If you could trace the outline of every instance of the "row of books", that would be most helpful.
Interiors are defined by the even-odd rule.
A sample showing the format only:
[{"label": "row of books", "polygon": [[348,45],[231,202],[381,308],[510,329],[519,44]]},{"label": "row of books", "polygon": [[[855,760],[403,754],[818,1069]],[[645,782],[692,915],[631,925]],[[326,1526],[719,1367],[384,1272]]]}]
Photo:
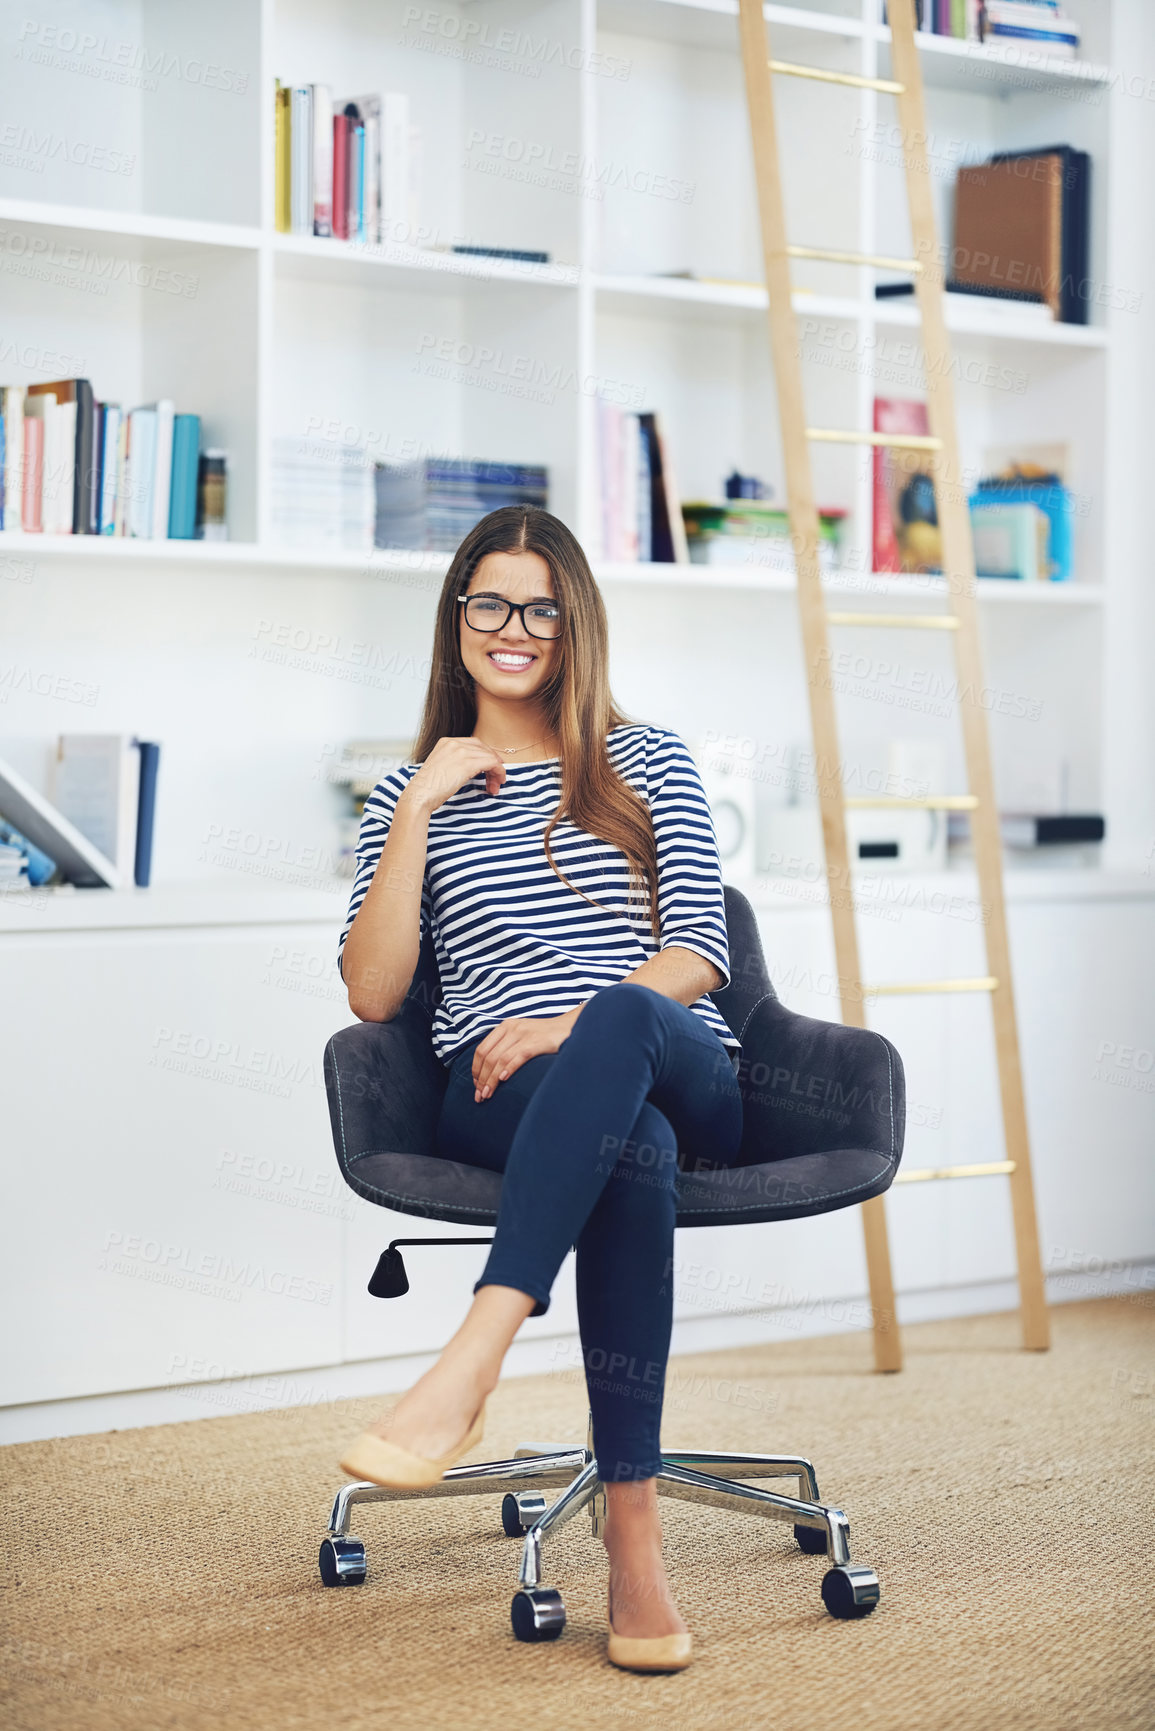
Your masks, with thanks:
[{"label": "row of books", "polygon": [[1059,0],[916,0],[918,27],[927,33],[965,41],[1037,44],[1049,55],[1067,59],[1079,53],[1080,25],[1060,10]]},{"label": "row of books", "polygon": [[[30,533],[126,536],[147,539],[191,539],[198,534],[198,486],[201,465],[199,416],[178,413],[169,398],[125,412],[119,404],[96,401],[88,379],[71,379],[36,385],[3,387],[0,423],[0,530]],[[204,453],[219,463],[224,453]]]},{"label": "row of books", "polygon": [[6,889],[42,885],[54,880],[90,887],[148,886],[151,875],[160,745],[125,735],[74,733],[59,736],[52,766],[50,798],[45,798],[9,765],[0,761],[0,882]]},{"label": "row of books", "polygon": [[597,399],[598,468],[600,503],[598,544],[593,555],[608,562],[688,562],[689,555],[678,490],[669,449],[656,413],[631,413],[601,398]]},{"label": "row of books", "polygon": [[390,92],[334,101],[329,87],[321,84],[281,85],[276,86],[275,218],[278,231],[376,244],[387,241],[412,241],[417,229],[420,134],[411,122],[408,95]]},{"label": "row of books", "polygon": [[405,463],[375,463],[363,449],[298,438],[274,440],[272,510],[275,539],[285,544],[319,550],[368,552],[372,547],[450,553],[483,516],[503,506],[523,504],[549,508],[548,470],[540,465],[431,457]]}]

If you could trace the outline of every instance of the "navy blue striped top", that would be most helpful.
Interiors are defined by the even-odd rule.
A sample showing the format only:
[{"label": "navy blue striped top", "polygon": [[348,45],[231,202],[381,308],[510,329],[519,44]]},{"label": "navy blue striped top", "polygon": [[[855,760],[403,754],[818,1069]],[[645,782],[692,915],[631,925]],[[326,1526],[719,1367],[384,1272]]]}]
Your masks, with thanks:
[{"label": "navy blue striped top", "polygon": [[[421,908],[421,936],[432,926],[443,996],[433,1024],[433,1046],[442,1061],[510,1016],[547,1017],[562,1013],[622,979],[661,949],[676,945],[702,955],[729,981],[729,960],[720,864],[710,809],[693,758],[677,734],[656,727],[628,724],[611,730],[606,743],[613,767],[650,807],[659,869],[660,946],[652,933],[647,898],[629,897],[629,870],[624,853],[564,820],[554,828],[549,843],[558,867],[594,901],[586,901],[557,876],[544,855],[543,834],[560,794],[559,759],[507,766],[507,778],[497,795],[487,795],[482,774],[469,780],[430,815]],[[358,842],[355,881],[339,954],[373,877],[399,796],[420,765],[405,762],[383,779],[366,801]],[[690,1006],[734,1053],[740,1045],[707,995]]]}]

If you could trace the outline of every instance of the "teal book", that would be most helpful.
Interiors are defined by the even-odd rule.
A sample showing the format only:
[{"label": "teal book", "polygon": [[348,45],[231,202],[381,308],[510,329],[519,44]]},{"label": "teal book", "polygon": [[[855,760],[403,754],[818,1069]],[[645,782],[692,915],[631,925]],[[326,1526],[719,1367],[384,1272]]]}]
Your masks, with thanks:
[{"label": "teal book", "polygon": [[168,531],[168,539],[195,539],[197,486],[200,437],[200,417],[193,414],[176,414],[173,426],[172,470]]}]

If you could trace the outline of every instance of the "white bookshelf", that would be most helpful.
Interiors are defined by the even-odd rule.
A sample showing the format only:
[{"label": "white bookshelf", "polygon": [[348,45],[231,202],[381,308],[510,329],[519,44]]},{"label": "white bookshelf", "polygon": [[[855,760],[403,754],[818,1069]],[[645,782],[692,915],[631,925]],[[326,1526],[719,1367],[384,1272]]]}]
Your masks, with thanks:
[{"label": "white bookshelf", "polygon": [[[550,465],[552,504],[589,545],[616,616],[633,621],[662,601],[654,654],[682,658],[708,590],[742,639],[739,666],[770,656],[776,683],[797,691],[789,574],[761,568],[614,566],[598,560],[594,401],[599,389],[661,412],[684,498],[715,497],[732,465],[783,488],[733,0],[502,0],[409,18],[401,1],[347,0],[321,11],[301,0],[218,0],[180,16],[110,0],[104,10],[149,65],[218,66],[220,89],[170,70],[138,90],[87,76],[38,37],[12,114],[17,123],[58,119],[134,162],[132,174],[109,174],[50,159],[36,173],[14,158],[0,172],[0,222],[13,325],[32,364],[9,360],[5,379],[49,377],[34,358],[65,350],[102,396],[129,403],[164,394],[203,416],[203,441],[230,451],[230,544],[2,536],[0,553],[24,629],[45,639],[49,616],[98,579],[108,607],[87,651],[113,691],[129,677],[112,644],[116,617],[163,575],[169,605],[216,608],[218,646],[257,600],[273,613],[293,594],[326,595],[336,623],[420,654],[445,557],[279,546],[270,519],[272,440],[286,436],[328,437],[386,457],[425,450]],[[1054,324],[1008,305],[950,296],[964,462],[977,474],[986,448],[1022,440],[1068,442],[1079,503],[1075,582],[1064,585],[979,584],[991,661],[1006,686],[1024,689],[1072,735],[1076,803],[1103,802],[1104,647],[1114,598],[1139,580],[1110,538],[1120,507],[1119,452],[1140,430],[1109,422],[1108,401],[1139,320],[1106,296],[1085,326]],[[1070,63],[1024,50],[921,37],[941,235],[949,237],[949,184],[956,162],[1000,147],[1067,137],[1093,151],[1093,283],[1111,282],[1105,218],[1129,165],[1116,146],[1121,98],[1111,17],[1134,0],[1081,6],[1086,58]],[[420,228],[412,243],[365,247],[274,232],[272,78],[324,79],[336,90],[407,88],[424,142]],[[887,101],[873,93],[777,81],[791,237],[861,250],[906,251],[901,176]],[[873,396],[918,394],[917,313],[910,303],[874,299],[874,272],[798,262],[795,297],[811,416],[820,425],[869,425]],[[873,75],[889,67],[879,0],[765,7],[775,54]],[[941,598],[942,582],[870,576],[870,453],[828,446],[813,453],[819,501],[847,511],[843,573],[828,584],[838,596]],[[337,702],[330,728],[352,733],[411,729],[419,694],[408,688],[384,724]],[[452,242],[548,249],[548,266],[453,255]],[[614,677],[639,709],[655,686],[630,645],[618,651]],[[848,697],[846,736],[877,752],[879,716]],[[753,701],[735,697],[737,726],[806,728],[804,707],[760,721]],[[153,731],[191,738],[196,712],[176,699]],[[724,642],[701,665],[732,692]],[[766,645],[746,640],[744,606],[772,632]],[[836,639],[874,652],[879,634],[857,631]],[[996,765],[1018,748],[996,736]]]},{"label": "white bookshelf", "polygon": [[[125,1391],[171,1385],[175,1356],[219,1366],[218,1380],[381,1358],[381,1313],[363,1287],[388,1222],[346,1196],[332,1163],[319,1053],[348,1014],[333,962],[348,882],[335,876],[342,798],[331,771],[348,741],[411,737],[425,690],[431,627],[445,556],[277,546],[270,531],[270,458],[275,438],[322,435],[388,456],[427,451],[549,464],[554,509],[593,547],[596,392],[608,388],[661,413],[685,498],[717,495],[730,467],[782,481],[733,0],[446,0],[407,23],[403,0],[81,0],[68,22],[13,26],[5,123],[27,140],[67,138],[72,154],[14,148],[0,166],[0,381],[87,375],[99,397],[130,405],[171,395],[230,456],[229,544],[0,536],[0,755],[45,790],[56,735],[75,730],[131,732],[163,743],[152,890],[0,895],[12,1146],[45,1147],[57,1177],[51,1269],[32,1236],[9,1235],[5,1262],[26,1316],[5,1385],[24,1408],[20,1436],[92,1426],[80,1396],[112,1394],[101,1424],[133,1422]],[[1068,442],[1080,504],[1076,582],[979,585],[992,744],[1001,797],[1061,754],[1071,806],[1106,810],[1109,844],[1100,870],[1008,864],[1007,890],[1045,1254],[1134,1261],[1151,1250],[1137,1196],[1148,1168],[1149,1096],[1095,1079],[1096,1051],[1149,1048],[1150,935],[1155,904],[1155,703],[1148,669],[1155,619],[1147,540],[1155,341],[1143,287],[1155,279],[1155,235],[1141,220],[1155,115],[1127,81],[1155,70],[1148,0],[1063,0],[1085,26],[1083,63],[922,39],[941,229],[958,156],[1069,139],[1093,153],[1092,281],[1106,291],[1086,327],[1043,325],[1011,308],[951,303],[964,461],[1016,440]],[[612,685],[625,710],[699,741],[731,734],[767,769],[756,796],[778,804],[791,749],[810,737],[792,577],[779,570],[595,563],[611,619]],[[403,88],[425,140],[420,233],[378,250],[276,234],[273,225],[273,78],[327,81],[337,94]],[[902,253],[905,209],[884,100],[781,80],[777,91],[792,240]],[[794,279],[808,403],[816,424],[869,426],[873,396],[919,393],[914,309],[875,299],[871,272],[798,264]],[[941,739],[950,789],[962,775],[947,633],[898,634],[837,628],[840,742],[849,778],[877,771],[894,736]],[[901,1048],[909,1077],[911,1164],[952,1164],[1000,1141],[984,1005],[890,1003],[871,1015]],[[964,1312],[1012,1302],[1010,1230],[984,1186],[914,1186],[894,1200],[896,1276],[904,1302]],[[982,972],[974,875],[962,860],[940,875],[889,879],[859,921],[869,979]],[[748,879],[778,990],[803,1014],[832,1015],[830,923],[819,881]],[[869,569],[870,459],[846,448],[815,453],[819,500],[849,513],[845,567],[826,587],[843,611],[945,608],[942,579],[877,577]],[[323,1278],[331,1304],[181,1292],[105,1268],[104,1247],[136,1237]],[[878,0],[766,6],[776,56],[885,76],[889,60]],[[867,1289],[855,1221],[775,1232],[776,1279],[819,1300],[853,1301]],[[390,1354],[432,1351],[455,1325],[460,1289],[446,1273],[391,1325]],[[325,1216],[220,1181],[269,1153],[328,1189]],[[130,52],[129,77],[115,82],[58,43],[71,23]],[[715,1253],[740,1275],[765,1268],[766,1237],[734,1229]],[[71,1063],[45,1144],[45,1027]],[[453,242],[549,251],[546,268],[452,255]],[[23,1163],[12,1218],[44,1213],[44,1163]],[[539,1334],[574,1327],[565,1281]],[[531,145],[546,183],[519,173]],[[737,1342],[723,1313],[710,1344]]]}]

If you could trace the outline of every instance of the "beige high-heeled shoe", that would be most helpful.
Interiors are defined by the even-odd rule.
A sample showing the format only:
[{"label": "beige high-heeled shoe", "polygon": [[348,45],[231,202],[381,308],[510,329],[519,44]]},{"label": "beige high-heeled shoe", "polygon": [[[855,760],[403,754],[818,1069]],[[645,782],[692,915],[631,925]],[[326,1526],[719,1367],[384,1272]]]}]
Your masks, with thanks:
[{"label": "beige high-heeled shoe", "polygon": [[484,1401],[466,1435],[456,1447],[437,1459],[422,1457],[372,1433],[361,1433],[345,1452],[339,1462],[341,1469],[356,1479],[369,1481],[388,1488],[407,1489],[426,1489],[437,1483],[449,1469],[455,1465],[482,1440],[484,1432],[485,1406]]},{"label": "beige high-heeled shoe", "polygon": [[637,1672],[669,1672],[685,1670],[692,1661],[692,1636],[690,1632],[676,1633],[661,1637],[624,1637],[613,1631],[612,1588],[607,1598],[607,1616],[609,1633],[608,1656],[611,1663],[620,1668]]}]

